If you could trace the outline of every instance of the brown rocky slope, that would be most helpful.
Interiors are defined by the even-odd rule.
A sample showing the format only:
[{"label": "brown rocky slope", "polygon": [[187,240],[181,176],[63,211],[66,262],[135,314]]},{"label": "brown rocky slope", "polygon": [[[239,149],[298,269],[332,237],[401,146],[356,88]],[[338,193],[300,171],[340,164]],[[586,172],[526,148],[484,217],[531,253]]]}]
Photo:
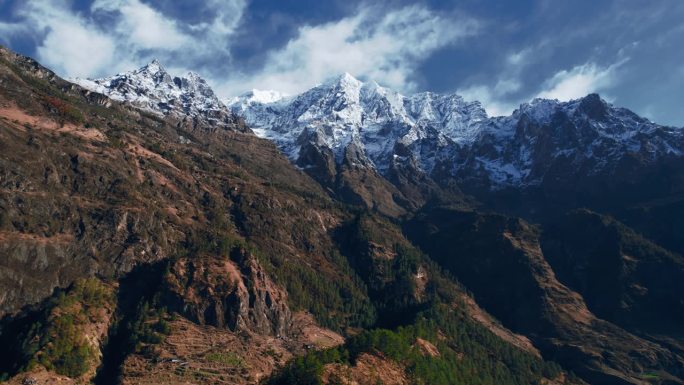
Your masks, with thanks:
[{"label": "brown rocky slope", "polygon": [[[337,236],[339,227],[353,219],[359,209],[334,201],[315,181],[292,166],[271,143],[253,136],[237,118],[233,128],[213,129],[125,106],[64,81],[34,61],[0,47],[0,301],[0,342],[9,348],[0,352],[0,373],[15,383],[156,383],[257,383],[294,356],[313,350],[331,348],[344,342],[337,332],[349,337],[377,324],[379,310],[392,301],[368,293],[374,277],[360,276]],[[407,294],[426,306],[458,293],[478,312],[469,318],[486,339],[472,344],[490,344],[523,357],[530,378],[541,378],[536,350],[528,344],[511,345],[495,335],[513,335],[487,315],[453,282],[446,285],[450,294],[423,291],[445,277],[413,271],[418,280],[409,282]],[[87,278],[113,290],[112,296],[99,307],[107,317],[67,316],[63,328],[54,329],[54,304],[78,292],[78,281]],[[91,309],[86,298],[74,300],[74,309]],[[96,335],[97,344],[83,342],[90,335]],[[396,363],[387,362],[388,368],[402,368]]]},{"label": "brown rocky slope", "polygon": [[590,383],[646,383],[650,373],[657,373],[658,378],[664,378],[679,384],[684,357],[676,350],[671,350],[665,345],[632,334],[611,323],[601,319],[592,312],[581,295],[559,281],[541,248],[539,230],[522,220],[493,214],[485,214],[446,207],[425,208],[406,227],[406,233],[428,254],[452,273],[470,290],[481,305],[501,320],[504,325],[513,331],[529,336],[545,357],[551,357],[572,370]]}]

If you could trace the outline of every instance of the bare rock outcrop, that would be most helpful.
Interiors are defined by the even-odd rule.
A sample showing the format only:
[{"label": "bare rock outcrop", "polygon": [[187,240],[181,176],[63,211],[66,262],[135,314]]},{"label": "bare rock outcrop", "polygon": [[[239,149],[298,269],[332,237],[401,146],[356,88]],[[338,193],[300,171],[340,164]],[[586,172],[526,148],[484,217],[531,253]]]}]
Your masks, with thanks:
[{"label": "bare rock outcrop", "polygon": [[292,314],[287,304],[287,294],[271,280],[254,255],[241,248],[234,248],[229,257],[205,257],[189,259],[181,258],[174,263],[166,277],[168,302],[172,309],[201,324],[224,327],[237,332],[252,332],[257,334],[278,336],[290,334],[292,324]]}]

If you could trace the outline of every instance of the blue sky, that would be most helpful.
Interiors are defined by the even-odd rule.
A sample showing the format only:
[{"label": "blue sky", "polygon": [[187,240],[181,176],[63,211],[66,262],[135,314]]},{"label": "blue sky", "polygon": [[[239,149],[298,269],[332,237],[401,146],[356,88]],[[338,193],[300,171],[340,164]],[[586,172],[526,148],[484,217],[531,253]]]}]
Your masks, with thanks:
[{"label": "blue sky", "polygon": [[396,0],[381,2],[365,0],[207,0],[203,1],[141,0],[0,0],[0,42],[19,52],[34,57],[63,76],[100,77],[140,67],[157,57],[173,75],[192,70],[207,78],[222,97],[233,96],[253,88],[296,93],[344,72],[408,93],[420,91],[458,92],[468,99],[481,100],[491,115],[504,114],[536,96],[567,100],[595,92],[617,105],[624,106],[657,122],[682,127],[684,123],[684,0],[604,0],[434,1],[415,2]]}]

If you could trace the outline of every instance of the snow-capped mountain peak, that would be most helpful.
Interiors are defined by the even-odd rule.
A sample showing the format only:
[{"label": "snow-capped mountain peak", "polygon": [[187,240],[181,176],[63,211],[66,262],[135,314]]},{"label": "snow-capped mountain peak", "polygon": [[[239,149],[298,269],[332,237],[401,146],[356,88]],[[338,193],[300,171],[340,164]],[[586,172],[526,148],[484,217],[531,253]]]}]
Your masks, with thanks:
[{"label": "snow-capped mountain peak", "polygon": [[250,97],[236,98],[227,104],[232,110],[243,117],[258,135],[272,140],[296,163],[305,168],[307,158],[301,158],[301,149],[306,146],[331,150],[337,162],[341,162],[348,146],[352,146],[357,159],[366,159],[366,165],[386,174],[398,158],[405,160],[429,175],[437,169],[448,172],[459,179],[467,179],[476,176],[478,181],[487,180],[490,187],[497,188],[512,185],[536,185],[541,183],[547,170],[557,162],[570,162],[575,170],[591,173],[605,172],[628,153],[637,153],[646,161],[658,159],[661,155],[684,155],[684,142],[681,131],[656,125],[625,109],[614,107],[595,94],[567,102],[545,99],[535,99],[522,105],[509,116],[488,117],[480,102],[467,102],[460,95],[423,92],[406,96],[371,81],[363,82],[345,73],[298,95],[270,102],[244,103]]},{"label": "snow-capped mountain peak", "polygon": [[682,130],[657,125],[625,109],[615,107],[595,94],[567,102],[540,98],[524,103],[509,116],[488,117],[480,102],[467,102],[460,95],[425,92],[405,95],[372,81],[362,81],[346,72],[297,95],[290,96],[274,91],[253,90],[221,103],[205,79],[192,72],[180,77],[171,76],[156,59],[139,69],[96,80],[74,79],[84,87],[156,113],[177,115],[194,125],[200,122],[209,127],[236,126],[236,116],[241,116],[257,135],[273,141],[293,162],[305,169],[322,157],[333,157],[325,161],[370,168],[386,175],[394,168],[406,166],[429,175],[449,176],[466,183],[480,183],[491,188],[540,185],[550,170],[561,169],[584,175],[598,175],[612,170],[628,155],[645,162],[654,162],[664,156],[684,156],[684,137]]},{"label": "snow-capped mountain peak", "polygon": [[353,76],[347,72],[345,72],[334,79],[333,84],[338,87],[342,90],[352,92],[359,90],[364,83]]},{"label": "snow-capped mountain peak", "polygon": [[225,99],[222,101],[226,106],[230,106],[236,112],[243,114],[254,105],[273,104],[287,98],[288,95],[277,91],[252,89],[238,96]]},{"label": "snow-capped mountain peak", "polygon": [[[476,123],[486,119],[486,114],[479,103],[467,103],[459,95],[443,95],[428,93],[415,94],[407,97],[391,89],[383,87],[373,81],[363,82],[348,73],[344,73],[326,82],[314,87],[296,96],[278,99],[271,102],[255,102],[255,93],[249,93],[226,101],[233,112],[242,116],[258,135],[275,141],[293,161],[297,161],[302,143],[311,143],[331,149],[337,160],[343,159],[346,147],[352,142],[356,146],[355,153],[360,153],[368,159],[371,166],[381,170],[388,170],[393,159],[394,144],[399,142],[406,146],[421,146],[415,151],[436,152],[436,148],[427,148],[422,144],[431,137],[435,147],[439,147],[450,141],[461,141],[472,140]],[[418,156],[422,168],[430,170],[434,164],[434,156]]]},{"label": "snow-capped mountain peak", "polygon": [[161,63],[158,59],[154,58],[151,62],[146,65],[135,71],[133,72],[137,72],[139,73],[144,71],[149,73],[166,72]]},{"label": "snow-capped mountain peak", "polygon": [[217,126],[223,128],[234,127],[236,123],[235,117],[218,98],[206,80],[194,72],[189,72],[183,76],[173,76],[167,72],[159,61],[155,59],[146,65],[135,70],[100,79],[72,79],[71,81],[87,89],[106,95],[115,100],[128,102],[137,107],[151,112],[165,115],[172,114],[184,120],[190,119],[193,127],[199,124],[206,126]]},{"label": "snow-capped mountain peak", "polygon": [[288,95],[277,91],[269,90],[264,90],[252,89],[252,90],[240,96],[243,98],[245,98],[252,103],[272,103],[277,102],[287,97]]}]

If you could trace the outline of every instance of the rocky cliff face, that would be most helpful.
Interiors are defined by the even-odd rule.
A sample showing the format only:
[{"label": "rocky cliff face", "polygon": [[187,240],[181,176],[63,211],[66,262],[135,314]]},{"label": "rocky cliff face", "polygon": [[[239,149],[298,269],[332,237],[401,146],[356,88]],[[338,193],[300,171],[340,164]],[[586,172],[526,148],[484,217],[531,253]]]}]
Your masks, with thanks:
[{"label": "rocky cliff face", "polygon": [[169,308],[200,324],[206,324],[222,328],[227,328],[235,332],[249,332],[266,336],[289,336],[292,331],[292,314],[288,306],[286,292],[269,279],[266,272],[260,265],[255,257],[242,248],[237,248],[222,258],[208,258],[180,259],[171,266],[170,273],[166,278],[167,292]]},{"label": "rocky cliff face", "polygon": [[521,191],[542,191],[544,195],[555,201],[574,200],[573,204],[593,204],[592,200],[598,200],[610,190],[614,195],[627,197],[631,194],[620,189],[636,189],[646,175],[667,162],[676,162],[682,158],[684,141],[681,130],[657,125],[626,110],[612,106],[595,95],[564,103],[538,99],[516,110],[511,117],[493,118],[483,128],[478,138],[471,147],[463,150],[448,164],[441,167],[474,192],[505,188]]}]

